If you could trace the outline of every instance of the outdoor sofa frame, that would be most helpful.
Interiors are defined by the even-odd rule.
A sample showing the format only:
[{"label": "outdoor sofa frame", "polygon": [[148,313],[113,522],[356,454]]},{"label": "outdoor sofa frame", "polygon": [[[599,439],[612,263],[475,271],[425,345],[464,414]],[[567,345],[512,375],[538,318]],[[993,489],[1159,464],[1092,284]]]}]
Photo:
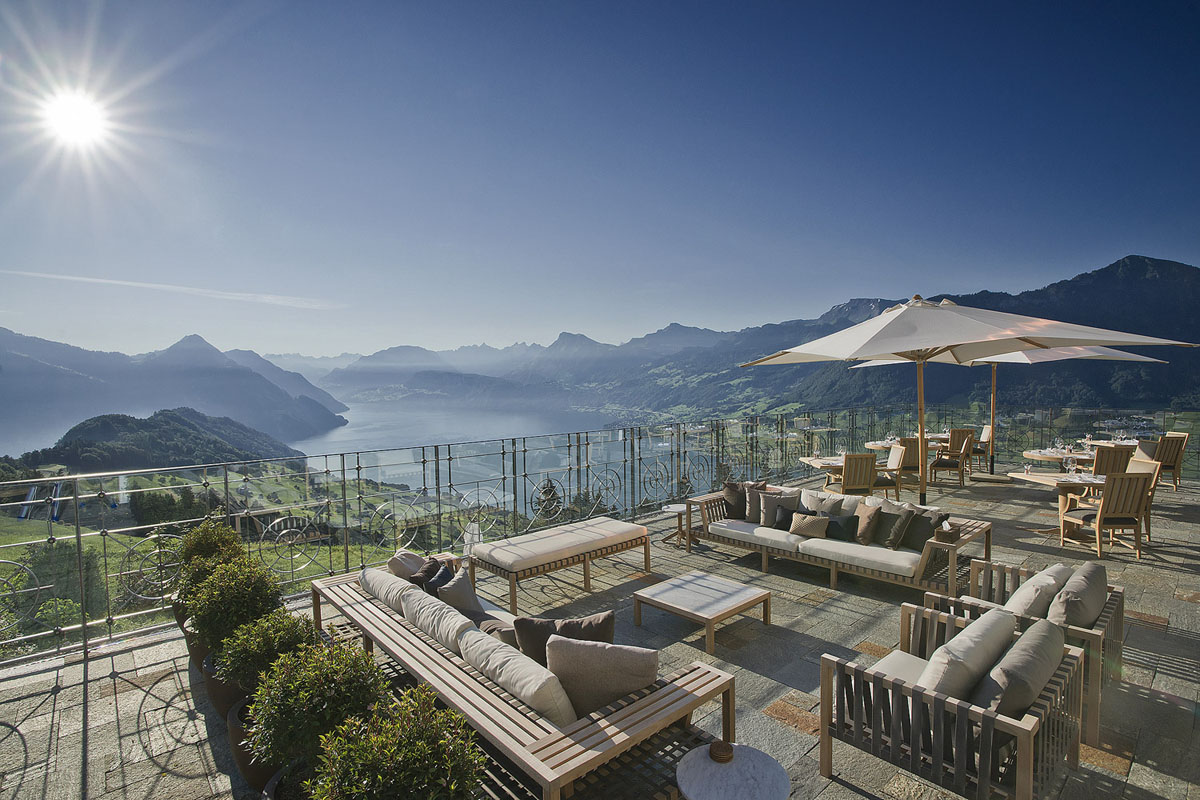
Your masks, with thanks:
[{"label": "outdoor sofa frame", "polygon": [[727,672],[698,661],[683,667],[649,687],[634,693],[561,729],[542,718],[538,713],[499,687],[464,661],[359,587],[357,572],[312,581],[313,624],[320,630],[322,599],[362,632],[364,648],[371,652],[377,646],[417,680],[429,684],[445,704],[464,715],[471,727],[541,787],[543,800],[572,797],[575,780],[617,759],[646,739],[680,721],[690,723],[692,712],[720,694],[722,698],[723,739],[734,741],[734,677]]},{"label": "outdoor sofa frame", "polygon": [[[1091,628],[1063,625],[1067,643],[1081,647],[1083,652],[1083,743],[1099,747],[1102,691],[1106,682],[1120,680],[1123,657],[1122,644],[1124,633],[1124,590],[1121,586],[1109,585],[1107,599],[1100,615]],[[959,597],[927,592],[923,601],[926,607],[972,619],[980,617],[995,604],[1003,605],[1022,584],[1039,570],[978,560],[971,560],[968,596]],[[1018,628],[1024,631],[1039,618],[1017,614]]]},{"label": "outdoor sofa frame", "polygon": [[[686,517],[687,551],[691,551],[693,539],[702,539],[760,553],[762,572],[768,570],[768,558],[773,556],[824,568],[830,570],[830,589],[836,589],[838,573],[842,572],[919,589],[957,593],[959,551],[966,545],[982,537],[984,543],[985,559],[990,561],[992,525],[988,522],[959,518],[950,518],[950,523],[958,528],[959,538],[953,542],[944,542],[931,538],[925,543],[920,561],[912,577],[817,556],[777,548],[765,543],[752,543],[722,535],[709,529],[709,522],[727,518],[728,506],[721,491],[687,499]],[[693,528],[692,515],[695,508],[699,509],[701,525]]]},{"label": "outdoor sofa frame", "polygon": [[[827,654],[821,657],[819,771],[825,778],[833,775],[833,739],[840,740],[960,795],[985,800],[995,795],[1022,800],[1040,797],[1050,790],[1065,760],[1071,769],[1078,768],[1081,700],[1080,649],[1066,644],[1062,662],[1032,706],[1017,720],[941,693],[931,691],[867,667]],[[901,606],[900,650],[924,659],[968,625],[971,620],[906,603]]]}]

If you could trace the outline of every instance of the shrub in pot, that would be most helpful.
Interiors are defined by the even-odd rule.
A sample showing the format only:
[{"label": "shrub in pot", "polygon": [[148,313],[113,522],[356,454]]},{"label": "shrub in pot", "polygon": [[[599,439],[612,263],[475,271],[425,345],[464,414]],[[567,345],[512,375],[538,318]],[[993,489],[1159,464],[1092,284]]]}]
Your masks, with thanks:
[{"label": "shrub in pot", "polygon": [[245,559],[245,553],[239,553],[236,558],[223,558],[219,556],[201,556],[185,562],[181,566],[178,583],[173,601],[173,607],[177,622],[182,629],[186,620],[190,615],[188,603],[191,597],[202,583],[206,580],[219,565],[233,561]]},{"label": "shrub in pot", "polygon": [[359,648],[346,644],[336,644],[329,646],[305,645],[276,659],[257,687],[250,710],[252,720],[248,736],[249,746],[257,761],[282,767],[303,758],[309,770],[314,765],[321,750],[321,736],[332,731],[349,717],[366,715],[372,707],[388,700],[386,680],[370,654]]},{"label": "shrub in pot", "polygon": [[321,739],[321,752],[314,776],[308,786],[313,800],[382,800],[404,796],[435,800],[463,800],[469,797],[482,777],[485,759],[464,717],[451,709],[437,709],[434,691],[422,684],[403,692],[396,703],[379,704],[372,715],[350,718]]},{"label": "shrub in pot", "polygon": [[221,561],[233,560],[245,554],[240,535],[220,517],[214,515],[193,526],[183,534],[180,554],[182,562],[186,564],[197,558],[217,558]]},{"label": "shrub in pot", "polygon": [[235,561],[216,565],[211,574],[193,590],[187,600],[191,622],[201,643],[215,651],[241,625],[259,618],[281,606],[281,592],[276,578],[270,569],[260,562],[242,558]]},{"label": "shrub in pot", "polygon": [[265,672],[279,655],[316,641],[316,633],[310,619],[291,614],[286,609],[281,608],[240,626],[222,642],[219,652],[210,656],[202,666],[210,700],[221,715],[226,715],[230,707],[253,691],[257,686],[261,674]]}]

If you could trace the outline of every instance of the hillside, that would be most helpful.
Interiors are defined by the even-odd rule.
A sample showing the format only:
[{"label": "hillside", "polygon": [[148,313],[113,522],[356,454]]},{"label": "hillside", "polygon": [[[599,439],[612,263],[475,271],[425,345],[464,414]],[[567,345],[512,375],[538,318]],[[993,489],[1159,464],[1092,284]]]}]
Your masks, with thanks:
[{"label": "hillside", "polygon": [[45,464],[60,464],[80,472],[126,470],[298,456],[302,453],[263,433],[226,418],[210,417],[188,407],[159,411],[144,419],[121,414],[101,415],[84,421],[73,427],[52,447],[26,453],[18,460],[24,467],[32,468]]}]

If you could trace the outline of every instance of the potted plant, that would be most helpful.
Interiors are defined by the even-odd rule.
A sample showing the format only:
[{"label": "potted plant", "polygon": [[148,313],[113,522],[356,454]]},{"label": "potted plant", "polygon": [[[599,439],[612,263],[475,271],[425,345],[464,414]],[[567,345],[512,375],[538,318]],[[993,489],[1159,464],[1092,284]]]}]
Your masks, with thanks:
[{"label": "potted plant", "polygon": [[[272,765],[275,771],[300,760],[297,776],[308,778],[321,750],[321,736],[331,731],[351,716],[366,715],[372,707],[388,699],[386,679],[368,652],[348,644],[334,644],[329,646],[307,645],[278,657],[259,683],[247,711],[250,722],[245,733],[253,763],[242,765],[235,749],[235,761],[252,787],[261,790],[269,778],[260,772],[247,773],[243,766],[262,768]],[[235,723],[244,724],[245,716],[235,720],[236,705],[229,715],[231,741],[236,741]]]},{"label": "potted plant", "polygon": [[395,703],[379,704],[372,715],[350,718],[322,738],[319,760],[308,787],[313,800],[383,800],[402,796],[426,798],[430,800],[466,800],[481,779],[486,759],[464,717],[451,709],[437,709],[435,693],[426,685],[422,684],[404,691]]},{"label": "potted plant", "polygon": [[181,565],[179,582],[171,602],[177,623],[182,629],[188,616],[186,601],[187,596],[212,570],[215,565],[243,558],[246,554],[239,535],[215,513],[188,530],[183,534],[180,552]]},{"label": "potted plant", "polygon": [[285,609],[279,608],[255,620],[243,624],[223,641],[219,653],[211,654],[205,661],[203,669],[210,700],[222,716],[226,716],[233,705],[253,692],[257,687],[260,675],[266,671],[280,654],[291,651],[316,640],[316,633],[310,619],[292,614]]},{"label": "potted plant", "polygon": [[187,603],[191,615],[184,631],[192,659],[200,668],[209,653],[220,648],[222,642],[240,625],[262,616],[281,606],[281,592],[277,581],[270,569],[260,562],[240,558],[232,562],[216,564],[209,575],[188,594]]}]

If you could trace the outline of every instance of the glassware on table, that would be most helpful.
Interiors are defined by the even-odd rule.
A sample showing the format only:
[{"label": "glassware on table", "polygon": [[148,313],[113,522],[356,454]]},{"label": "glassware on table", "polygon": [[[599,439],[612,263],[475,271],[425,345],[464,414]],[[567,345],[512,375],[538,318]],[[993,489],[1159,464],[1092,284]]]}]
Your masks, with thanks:
[{"label": "glassware on table", "polygon": [[1031,473],[1032,468],[1032,464],[1030,463],[1025,463],[1024,466],[1024,473],[1027,475]]},{"label": "glassware on table", "polygon": [[814,458],[821,458],[821,451],[819,446],[814,446],[812,452]]},{"label": "glassware on table", "polygon": [[1064,466],[1068,474],[1075,474],[1077,470],[1077,460],[1073,457],[1068,457],[1064,459]]},{"label": "glassware on table", "polygon": [[838,456],[840,457],[844,457],[846,453],[846,449],[843,447],[838,447],[836,451]]},{"label": "glassware on table", "polygon": [[1054,448],[1061,451],[1064,447],[1064,440],[1060,437],[1055,437],[1053,444]]}]

